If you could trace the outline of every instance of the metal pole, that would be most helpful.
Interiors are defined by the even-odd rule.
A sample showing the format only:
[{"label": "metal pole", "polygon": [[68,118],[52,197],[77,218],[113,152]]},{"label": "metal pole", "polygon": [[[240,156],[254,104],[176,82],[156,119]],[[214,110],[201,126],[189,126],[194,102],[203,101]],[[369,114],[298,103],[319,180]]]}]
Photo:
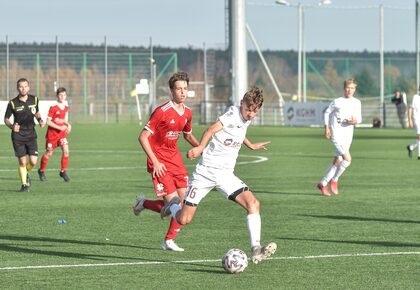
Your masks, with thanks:
[{"label": "metal pole", "polygon": [[305,38],[305,32],[304,25],[305,27],[304,14],[304,10],[302,5],[301,19],[302,18],[301,23],[302,21],[301,25],[302,33],[301,31],[302,37],[302,65],[303,73],[302,77],[303,97],[303,101],[306,102],[307,102],[307,90],[306,83],[307,85],[306,76],[307,71],[306,58]]},{"label": "metal pole", "polygon": [[56,36],[56,86],[59,87],[59,51],[58,36]]},{"label": "metal pole", "polygon": [[298,5],[298,102],[302,102],[302,5],[300,2]]},{"label": "metal pole", "polygon": [[384,91],[384,9],[382,4],[379,6],[380,10],[380,96],[382,112],[383,125],[386,126],[385,113]]},{"label": "metal pole", "polygon": [[209,98],[208,84],[207,73],[207,52],[206,45],[207,44],[203,43],[203,58],[204,74],[203,79],[204,77],[204,123],[207,124],[208,120],[208,107],[207,109]]},{"label": "metal pole", "polygon": [[105,35],[104,39],[104,43],[105,63],[105,110],[104,108],[105,116],[105,122],[107,125],[108,121],[108,64],[107,45],[107,38]]},{"label": "metal pole", "polygon": [[419,74],[420,68],[419,46],[420,46],[419,39],[419,2],[420,1],[416,0],[415,9],[415,14],[416,12],[415,19],[415,37],[416,41],[415,45],[416,49],[416,90],[418,90],[420,85],[420,78]]},{"label": "metal pole", "polygon": [[10,97],[10,85],[9,87],[10,79],[10,68],[9,51],[9,46],[8,35],[6,35],[6,99],[7,101]]},{"label": "metal pole", "polygon": [[156,80],[155,75],[155,63],[153,51],[153,46],[152,37],[150,37],[150,79],[149,98],[149,112],[150,116],[152,114],[155,102],[155,98],[156,88],[155,84]]},{"label": "metal pole", "polygon": [[239,105],[240,100],[247,89],[248,85],[248,72],[246,40],[246,23],[245,0],[230,0],[230,35],[231,69],[231,87],[230,102],[235,105]]}]

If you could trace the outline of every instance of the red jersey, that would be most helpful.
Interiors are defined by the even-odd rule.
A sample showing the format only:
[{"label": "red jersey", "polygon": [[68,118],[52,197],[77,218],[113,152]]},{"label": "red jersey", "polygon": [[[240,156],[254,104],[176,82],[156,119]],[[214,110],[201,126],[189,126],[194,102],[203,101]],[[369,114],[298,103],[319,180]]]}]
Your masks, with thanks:
[{"label": "red jersey", "polygon": [[[191,134],[192,130],[191,119],[192,121],[192,112],[190,108],[184,105],[184,111],[180,112],[176,109],[172,101],[168,101],[168,102],[160,106],[155,109],[145,127],[151,134],[149,137],[149,142],[154,153],[160,162],[164,164],[167,170],[174,173],[188,175],[187,171],[183,163],[182,157],[177,146],[177,140],[182,133]],[[153,170],[151,161],[148,157],[147,167],[149,172]]]},{"label": "red jersey", "polygon": [[[62,110],[58,104],[55,105],[51,106],[48,113],[48,118],[50,118],[52,122],[60,126],[63,125],[69,108],[66,104]],[[61,131],[51,127],[48,127],[47,133],[46,136],[47,140],[53,140],[59,138],[64,138],[66,137],[66,133],[65,131]]]}]

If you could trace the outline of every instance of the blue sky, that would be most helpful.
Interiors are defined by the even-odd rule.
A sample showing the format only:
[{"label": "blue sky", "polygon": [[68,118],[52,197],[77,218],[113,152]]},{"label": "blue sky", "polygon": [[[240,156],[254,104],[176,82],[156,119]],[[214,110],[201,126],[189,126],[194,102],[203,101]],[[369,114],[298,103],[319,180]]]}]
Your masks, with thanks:
[{"label": "blue sky", "polygon": [[[202,47],[204,42],[209,47],[225,47],[225,0],[204,1],[200,0],[115,0],[21,0],[17,1],[0,0],[0,8],[2,12],[0,19],[0,41],[4,42],[7,34],[10,42],[54,42],[56,34],[61,42],[87,43],[98,44],[102,43],[106,34],[108,44],[116,45],[121,44],[131,46],[148,46],[151,37],[154,44],[173,47]],[[318,0],[300,0],[305,7],[305,46],[308,51],[317,50],[325,50],[378,51],[380,26],[379,15],[379,4],[384,4],[384,42],[386,51],[395,51],[400,50],[415,51],[415,0],[332,0],[332,5],[323,7],[317,6]],[[247,21],[261,48],[274,50],[297,49],[297,4],[299,0],[289,0],[292,6],[281,6],[274,4],[274,0],[246,0]],[[250,41],[248,47],[253,48]]]}]

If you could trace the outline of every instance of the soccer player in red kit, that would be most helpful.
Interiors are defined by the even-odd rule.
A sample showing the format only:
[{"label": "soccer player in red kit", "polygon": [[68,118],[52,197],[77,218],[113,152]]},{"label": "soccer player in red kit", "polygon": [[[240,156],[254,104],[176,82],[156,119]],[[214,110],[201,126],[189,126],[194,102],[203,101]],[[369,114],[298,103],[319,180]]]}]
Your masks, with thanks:
[{"label": "soccer player in red kit", "polygon": [[[133,207],[133,213],[138,216],[143,209],[148,209],[153,211],[159,213],[166,202],[177,196],[183,201],[186,188],[188,185],[188,173],[183,163],[182,157],[177,145],[177,140],[182,134],[186,141],[193,146],[198,146],[199,143],[192,133],[192,124],[191,126],[192,114],[191,109],[184,104],[187,97],[189,81],[188,75],[184,72],[176,72],[169,80],[169,86],[172,97],[171,100],[156,108],[152,114],[148,122],[139,135],[139,141],[148,158],[147,163],[147,171],[151,173],[156,195],[164,200],[148,200],[142,195],[136,196],[136,202]],[[163,250],[185,251],[174,242],[175,237],[177,236],[181,226],[175,219],[171,219],[170,226],[162,245]]]},{"label": "soccer player in red kit", "polygon": [[69,149],[67,135],[71,130],[71,125],[68,121],[68,106],[66,103],[67,93],[64,87],[58,88],[56,93],[57,97],[57,104],[50,107],[48,114],[47,121],[48,129],[46,135],[46,151],[41,160],[41,166],[38,170],[39,177],[41,181],[46,181],[45,170],[49,159],[53,154],[54,149],[58,146],[60,146],[62,150],[61,167],[59,175],[66,182],[71,181],[66,172],[69,160]]}]

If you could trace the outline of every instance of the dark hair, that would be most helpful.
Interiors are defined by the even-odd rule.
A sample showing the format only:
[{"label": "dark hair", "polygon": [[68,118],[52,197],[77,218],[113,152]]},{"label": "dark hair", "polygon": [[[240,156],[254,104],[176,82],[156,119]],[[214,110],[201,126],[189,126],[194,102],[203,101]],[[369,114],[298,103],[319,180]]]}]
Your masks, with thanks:
[{"label": "dark hair", "polygon": [[67,92],[65,88],[63,87],[59,87],[56,92],[56,96],[57,96],[60,94],[58,93]]},{"label": "dark hair", "polygon": [[173,89],[176,81],[185,81],[189,86],[189,77],[187,73],[182,71],[177,71],[179,72],[174,73],[171,77],[168,82],[170,90],[171,89]]},{"label": "dark hair", "polygon": [[29,86],[29,81],[25,78],[20,78],[17,82],[17,87],[19,87],[19,84],[22,82],[27,82]]},{"label": "dark hair", "polygon": [[242,99],[248,107],[254,106],[254,104],[257,108],[261,108],[263,104],[263,90],[255,86],[253,86],[246,92]]}]

